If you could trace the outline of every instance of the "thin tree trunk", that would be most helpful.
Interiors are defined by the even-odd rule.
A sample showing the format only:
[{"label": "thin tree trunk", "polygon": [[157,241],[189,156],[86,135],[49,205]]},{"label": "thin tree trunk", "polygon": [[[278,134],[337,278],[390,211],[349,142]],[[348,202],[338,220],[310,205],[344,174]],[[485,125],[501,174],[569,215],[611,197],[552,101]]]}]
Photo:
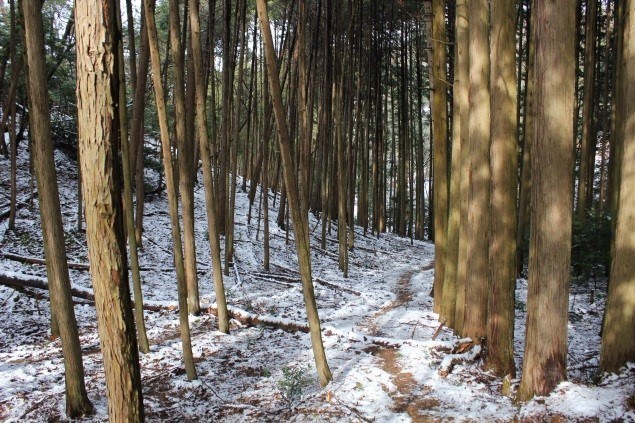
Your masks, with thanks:
[{"label": "thin tree trunk", "polygon": [[[8,227],[9,230],[14,230],[17,208],[17,150],[16,127],[16,113],[15,100],[8,105],[8,109],[3,110],[4,114],[10,116],[10,121],[8,129],[10,141],[10,205]],[[9,48],[10,52],[9,57],[11,61],[12,85],[18,81],[18,70],[16,64],[16,42],[18,35],[16,28],[16,21],[15,0],[10,0],[10,44]],[[1,127],[3,142],[4,145],[4,126]]]},{"label": "thin tree trunk", "polygon": [[178,196],[172,160],[165,96],[161,76],[161,67],[155,20],[151,10],[150,0],[144,0],[144,6],[146,11],[145,20],[149,39],[150,55],[156,103],[161,136],[163,162],[165,173],[165,180],[168,197],[168,203],[174,252],[174,262],[176,270],[181,337],[185,367],[188,379],[192,380],[197,378],[196,370],[194,364],[191,343],[188,315],[187,293],[181,236],[178,217]]},{"label": "thin tree trunk", "polygon": [[301,214],[299,199],[299,192],[292,159],[290,141],[288,136],[287,123],[285,118],[277,66],[269,22],[266,2],[262,0],[257,0],[258,14],[261,26],[270,87],[278,131],[278,141],[284,167],[285,186],[290,200],[289,204],[291,211],[295,235],[297,253],[305,303],[315,361],[320,384],[324,387],[333,378],[327,363],[321,336],[320,324],[311,275],[310,249],[307,218]]},{"label": "thin tree trunk", "polygon": [[44,37],[41,8],[41,3],[34,1],[21,1],[24,30],[24,46],[26,50],[28,68],[27,79],[30,108],[30,126],[31,152],[37,180],[39,205],[47,268],[47,275],[50,285],[51,313],[57,321],[64,359],[66,400],[66,413],[71,418],[93,413],[93,407],[88,398],[85,387],[81,348],[72,299],[64,239],[64,233],[56,175],[51,127],[48,88],[46,81],[46,73]]},{"label": "thin tree trunk", "polygon": [[586,27],[584,73],[584,89],[583,102],[582,133],[580,157],[580,163],[578,177],[578,193],[576,209],[576,213],[578,217],[583,218],[585,213],[588,208],[588,204],[592,199],[588,197],[588,187],[589,175],[593,173],[594,160],[589,160],[590,157],[595,158],[595,141],[595,129],[593,113],[594,112],[595,90],[595,67],[596,25],[598,4],[598,0],[588,0],[586,12]]},{"label": "thin tree trunk", "polygon": [[198,0],[189,0],[189,14],[192,42],[192,55],[194,64],[197,131],[199,141],[200,155],[203,167],[203,177],[206,205],[206,211],[212,263],[214,285],[218,310],[219,332],[229,333],[229,320],[222,273],[222,266],[220,254],[220,244],[218,231],[216,210],[214,206],[214,181],[212,173],[212,164],[207,127],[207,117],[205,99],[205,91],[206,85],[203,71],[202,50],[201,45],[199,4]]},{"label": "thin tree trunk", "polygon": [[194,143],[187,141],[185,100],[184,65],[184,51],[180,35],[181,29],[179,13],[179,0],[169,0],[170,47],[171,57],[173,64],[173,85],[175,109],[175,137],[178,154],[178,180],[182,212],[184,259],[188,309],[191,314],[196,315],[200,314],[200,306],[197,274],[194,217],[194,182],[191,167]]},{"label": "thin tree trunk", "polygon": [[130,150],[131,166],[135,173],[136,198],[135,223],[135,235],[137,246],[142,248],[143,217],[145,185],[144,184],[144,145],[143,132],[146,86],[147,82],[149,62],[150,58],[148,36],[145,21],[145,13],[154,13],[154,0],[151,3],[152,11],[146,11],[145,6],[141,4],[141,20],[139,65],[134,94],[132,112],[132,120],[130,136]]},{"label": "thin tree trunk", "polygon": [[233,127],[232,129],[233,137],[230,156],[231,166],[231,180],[229,188],[229,211],[227,214],[225,243],[225,275],[229,276],[229,268],[233,261],[234,249],[234,221],[237,172],[237,150],[239,142],[240,128],[239,122],[241,113],[243,86],[243,70],[245,50],[245,39],[246,3],[242,0],[239,4],[239,21],[237,30],[240,38],[237,48],[240,48],[240,53],[238,66],[237,85],[235,103],[235,107],[233,115]]},{"label": "thin tree trunk", "polygon": [[[134,302],[135,304],[135,316],[137,332],[137,337],[139,349],[142,353],[149,353],[149,347],[143,310],[143,301],[140,272],[136,240],[134,233],[134,220],[132,186],[133,185],[130,155],[130,145],[128,137],[128,120],[126,106],[126,92],[124,62],[123,43],[118,43],[118,51],[117,70],[119,79],[118,100],[120,106],[118,109],[118,115],[120,131],[120,143],[122,151],[122,162],[124,193],[123,197],[124,205],[124,215],[127,237],[129,242],[130,258],[130,262],[132,273]],[[119,12],[117,15],[117,26],[121,32],[121,20]],[[117,2],[115,6],[118,11]]]}]

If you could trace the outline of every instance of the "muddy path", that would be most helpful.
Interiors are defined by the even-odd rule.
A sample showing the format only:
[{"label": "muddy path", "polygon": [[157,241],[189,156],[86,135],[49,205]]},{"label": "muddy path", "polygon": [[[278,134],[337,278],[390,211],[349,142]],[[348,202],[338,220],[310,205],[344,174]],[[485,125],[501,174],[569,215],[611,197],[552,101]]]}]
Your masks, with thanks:
[{"label": "muddy path", "polygon": [[[410,372],[405,371],[400,363],[400,355],[399,348],[391,348],[374,345],[366,350],[372,354],[380,360],[380,366],[389,376],[394,389],[384,388],[394,401],[393,411],[400,413],[407,413],[413,422],[432,422],[440,420],[427,416],[426,411],[434,409],[440,405],[438,400],[430,396],[430,387],[420,386]],[[410,307],[414,296],[411,287],[411,279],[419,273],[434,268],[434,262],[432,261],[421,267],[409,270],[403,273],[393,289],[395,299],[374,313],[360,324],[360,328],[372,336],[383,337],[390,336],[386,329],[378,320],[383,316],[400,308]]]}]

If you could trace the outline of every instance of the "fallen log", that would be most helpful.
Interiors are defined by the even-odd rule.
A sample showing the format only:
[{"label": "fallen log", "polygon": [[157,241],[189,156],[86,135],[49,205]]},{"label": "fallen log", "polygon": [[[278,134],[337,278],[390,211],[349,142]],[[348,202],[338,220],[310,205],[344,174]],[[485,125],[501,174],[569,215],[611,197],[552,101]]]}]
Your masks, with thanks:
[{"label": "fallen log", "polygon": [[[309,329],[308,324],[297,322],[268,315],[257,315],[235,307],[228,306],[229,317],[248,327],[261,325],[293,333],[297,332],[308,333]],[[0,285],[48,290],[48,284],[46,279],[34,276],[10,272],[0,272]],[[402,341],[351,333],[352,334],[342,335],[354,340],[368,342],[386,348],[400,348]],[[176,303],[172,304],[145,302],[143,309],[158,312],[164,311],[177,312],[179,307]],[[74,297],[94,302],[94,295],[90,289],[78,287],[71,287],[71,292]],[[201,312],[218,316],[218,311],[215,305],[201,307]],[[337,331],[333,328],[322,327],[326,335],[334,335]]]},{"label": "fallen log", "polygon": [[[41,258],[21,256],[16,254],[5,252],[1,252],[2,257],[6,258],[6,259],[23,263],[32,264],[42,265],[46,265],[46,260]],[[84,271],[90,271],[90,265],[86,263],[72,262],[67,262],[67,268]],[[140,270],[142,271],[157,270],[145,267],[140,267]],[[163,272],[167,269],[159,269]],[[198,272],[202,274],[205,272]]]},{"label": "fallen log", "polygon": [[[0,274],[0,284],[7,286],[39,289],[48,291],[49,289],[48,283],[46,279],[30,275],[21,274],[12,272],[4,272]],[[83,288],[71,287],[71,294],[75,297],[91,301],[94,301],[94,296],[92,292]]]},{"label": "fallen log", "polygon": [[[6,252],[2,252],[2,256],[6,259],[23,263],[43,265],[47,265],[45,259],[30,257],[21,256],[16,254]],[[89,264],[72,262],[67,262],[68,268],[73,269],[87,271],[90,269]]]}]

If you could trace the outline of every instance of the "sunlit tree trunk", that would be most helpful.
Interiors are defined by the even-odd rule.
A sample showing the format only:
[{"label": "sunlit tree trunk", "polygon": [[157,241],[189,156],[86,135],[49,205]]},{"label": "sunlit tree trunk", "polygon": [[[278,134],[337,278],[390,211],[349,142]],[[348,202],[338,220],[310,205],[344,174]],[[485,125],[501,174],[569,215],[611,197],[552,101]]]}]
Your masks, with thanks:
[{"label": "sunlit tree trunk", "polygon": [[448,164],[447,137],[447,106],[446,55],[445,0],[432,0],[432,32],[433,60],[430,77],[430,84],[432,92],[431,104],[432,110],[432,135],[434,147],[433,161],[434,173],[434,234],[435,248],[434,311],[440,311],[445,270],[445,262],[447,226],[448,198],[447,168]]},{"label": "sunlit tree trunk", "polygon": [[456,4],[456,43],[455,52],[456,56],[454,77],[453,96],[454,106],[451,166],[448,229],[446,256],[445,276],[441,312],[446,325],[451,328],[455,328],[458,282],[458,269],[461,219],[461,166],[462,150],[467,148],[467,118],[469,114],[469,84],[469,60],[467,40],[468,25],[467,16],[467,0],[458,0]]},{"label": "sunlit tree trunk", "polygon": [[491,233],[489,254],[490,268],[490,285],[488,301],[487,343],[486,366],[499,376],[515,375],[515,368],[513,352],[516,257],[516,208],[518,163],[517,142],[517,91],[515,29],[516,5],[514,0],[491,0],[491,91],[490,95],[492,108],[491,119],[491,213]]},{"label": "sunlit tree trunk", "polygon": [[490,186],[491,182],[490,161],[490,93],[489,89],[490,69],[489,40],[489,13],[487,0],[471,0],[469,4],[469,85],[470,111],[468,124],[470,157],[468,199],[467,261],[466,300],[464,335],[478,342],[487,335],[487,302],[490,276],[489,267],[490,219]]},{"label": "sunlit tree trunk", "polygon": [[536,395],[547,395],[566,377],[567,333],[571,242],[573,162],[573,134],[571,125],[562,123],[573,122],[575,62],[575,3],[568,0],[538,0],[535,4],[536,9],[535,34],[535,122],[536,134],[532,148],[531,235],[530,240],[526,338],[522,377],[517,399],[524,402]]},{"label": "sunlit tree trunk", "polygon": [[619,186],[619,194],[617,200],[617,211],[613,244],[609,287],[603,327],[600,369],[606,372],[617,372],[628,362],[635,361],[635,281],[635,205],[635,174],[632,167],[635,160],[635,0],[625,0],[621,6],[623,15],[621,41],[617,64],[618,70],[617,91],[621,93],[621,101],[615,104],[617,121],[615,139],[620,145],[620,177],[616,182]]}]

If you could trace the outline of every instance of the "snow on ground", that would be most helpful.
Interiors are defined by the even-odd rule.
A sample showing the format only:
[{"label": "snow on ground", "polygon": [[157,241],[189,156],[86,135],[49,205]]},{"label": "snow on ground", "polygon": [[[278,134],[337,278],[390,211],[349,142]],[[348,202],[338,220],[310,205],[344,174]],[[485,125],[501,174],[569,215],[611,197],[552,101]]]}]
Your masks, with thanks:
[{"label": "snow on ground", "polygon": [[[319,387],[308,334],[260,326],[246,328],[234,319],[229,336],[216,331],[216,318],[210,314],[190,318],[193,348],[199,379],[188,383],[182,364],[178,317],[174,310],[145,311],[152,352],[140,356],[145,409],[148,421],[366,421],[389,422],[426,421],[532,421],[559,418],[566,421],[635,421],[635,363],[618,375],[605,376],[592,384],[597,369],[604,295],[597,295],[593,305],[584,289],[572,287],[569,333],[569,381],[561,384],[552,395],[518,406],[501,393],[503,381],[481,370],[475,349],[462,354],[464,359],[447,368],[451,350],[462,343],[445,328],[432,340],[439,325],[430,296],[433,277],[434,248],[431,244],[382,234],[379,239],[356,228],[354,249],[350,254],[350,277],[344,280],[337,268],[336,224],[323,252],[320,248],[320,227],[311,215],[313,276],[330,284],[315,283],[325,348],[334,379],[324,390]],[[0,421],[64,421],[64,371],[59,340],[50,340],[48,297],[44,291],[11,289],[0,285]],[[304,324],[305,314],[293,242],[285,243],[286,232],[275,225],[277,209],[271,208],[271,273],[262,270],[262,225],[258,226],[258,195],[248,224],[248,195],[238,190],[236,205],[236,266],[225,280],[228,303],[234,308],[274,319]],[[146,200],[144,247],[140,255],[145,303],[175,305],[177,299],[170,230],[165,196]],[[75,310],[80,328],[88,393],[97,414],[82,421],[107,421],[105,386],[94,308],[90,302],[78,299]],[[75,229],[76,197],[75,164],[56,152],[68,256],[70,261],[87,262],[85,234]],[[16,231],[7,231],[5,219],[0,222],[0,250],[30,257],[43,257],[37,200],[32,206],[19,209]],[[202,185],[196,185],[197,249],[201,299],[203,306],[215,303],[211,276]],[[519,375],[521,371],[527,281],[520,279],[517,292],[516,359]],[[23,264],[1,258],[0,270],[46,278],[44,266]],[[0,213],[8,202],[8,161],[0,157]],[[26,155],[20,155],[19,199],[28,200],[28,171]],[[73,286],[91,289],[87,271],[70,270]],[[148,174],[150,182],[156,185],[156,175]],[[517,389],[519,380],[514,378],[511,391]]]}]

